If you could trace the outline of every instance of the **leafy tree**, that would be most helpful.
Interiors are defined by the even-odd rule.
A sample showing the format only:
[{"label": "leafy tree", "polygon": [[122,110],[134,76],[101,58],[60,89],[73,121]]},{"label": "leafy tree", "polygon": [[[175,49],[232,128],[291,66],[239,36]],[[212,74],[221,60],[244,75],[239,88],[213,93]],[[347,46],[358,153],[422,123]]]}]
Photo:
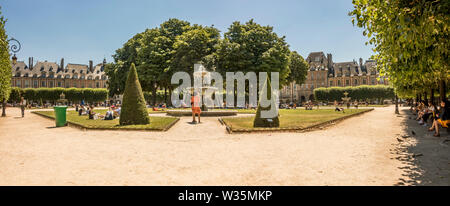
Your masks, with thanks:
[{"label": "leafy tree", "polygon": [[445,99],[447,83],[450,78],[449,60],[450,42],[449,33],[450,11],[450,1],[446,0],[437,0],[433,1],[421,0],[410,1],[406,0],[375,1],[361,0],[353,0],[354,10],[348,14],[354,17],[351,21],[359,27],[364,28],[363,35],[367,36],[369,40],[366,44],[374,45],[375,58],[380,69],[382,75],[388,75],[389,79],[398,91],[407,88],[413,90],[417,93],[426,88],[433,88],[440,87],[440,97]]},{"label": "leafy tree", "polygon": [[141,86],[139,82],[138,75],[134,63],[132,63],[128,75],[124,93],[123,100],[120,117],[120,125],[138,125],[149,124],[150,121],[144,97]]},{"label": "leafy tree", "polygon": [[176,41],[173,46],[174,50],[174,56],[172,62],[172,68],[178,71],[185,71],[191,74],[194,70],[194,64],[206,62],[205,57],[206,59],[208,55],[212,55],[215,51],[215,45],[219,42],[220,38],[220,34],[219,30],[213,27],[206,27],[195,25],[192,28],[176,38]]},{"label": "leafy tree", "polygon": [[219,72],[224,73],[241,71],[245,73],[250,71],[258,73],[261,72],[280,72],[280,85],[287,83],[287,78],[289,74],[289,58],[290,52],[284,36],[280,37],[273,31],[273,27],[267,26],[262,26],[251,20],[242,25],[240,22],[235,22],[229,27],[228,31],[224,35],[224,39],[218,44],[215,56],[215,64]]},{"label": "leafy tree", "polygon": [[305,82],[309,66],[308,64],[301,55],[299,55],[296,51],[292,51],[290,54],[290,59],[289,68],[290,72],[288,77],[287,78],[288,82],[294,82],[295,80],[295,83],[300,85],[304,83]]},{"label": "leafy tree", "polygon": [[6,103],[9,97],[10,92],[11,88],[11,65],[9,52],[9,48],[8,37],[5,30],[5,26],[6,20],[1,14],[2,14],[0,9],[0,101],[2,101],[2,116],[6,116]]}]

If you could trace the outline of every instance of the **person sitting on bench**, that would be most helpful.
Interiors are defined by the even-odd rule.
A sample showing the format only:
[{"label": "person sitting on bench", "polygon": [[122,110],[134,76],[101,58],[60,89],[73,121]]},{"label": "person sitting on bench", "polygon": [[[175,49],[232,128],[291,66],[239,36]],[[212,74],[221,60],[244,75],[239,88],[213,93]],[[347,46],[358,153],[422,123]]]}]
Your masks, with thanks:
[{"label": "person sitting on bench", "polygon": [[450,111],[449,107],[450,105],[447,100],[442,100],[440,104],[440,107],[439,114],[436,114],[437,119],[435,121],[434,119],[433,125],[430,129],[429,127],[429,131],[431,131],[435,130],[435,134],[434,135],[435,137],[439,137],[440,135],[439,130],[439,126],[441,126],[444,128],[448,128],[448,127],[450,123]]}]

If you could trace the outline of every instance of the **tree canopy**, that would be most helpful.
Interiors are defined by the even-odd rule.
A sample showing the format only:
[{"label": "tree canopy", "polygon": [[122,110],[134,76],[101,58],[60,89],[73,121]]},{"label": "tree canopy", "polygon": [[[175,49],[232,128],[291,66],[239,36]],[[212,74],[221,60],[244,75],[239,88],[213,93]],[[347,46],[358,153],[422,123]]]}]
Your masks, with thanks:
[{"label": "tree canopy", "polygon": [[9,48],[8,37],[5,30],[5,26],[6,20],[2,15],[1,10],[0,11],[0,99],[3,103],[3,109],[2,116],[5,115],[5,102],[8,100],[11,88],[11,64],[10,59]]},{"label": "tree canopy", "polygon": [[192,73],[194,69],[194,64],[201,63],[210,69],[221,73],[242,71],[243,72],[280,72],[280,81],[282,85],[290,81],[303,82],[306,76],[305,61],[298,53],[290,51],[284,37],[279,37],[270,26],[262,26],[251,20],[243,24],[234,21],[222,38],[219,30],[213,26],[192,25],[188,22],[176,19],[170,19],[156,27],[137,34],[125,43],[122,48],[117,49],[113,57],[115,62],[106,65],[105,72],[109,76],[108,85],[110,92],[110,96],[123,93],[127,74],[131,63],[135,63],[143,91],[152,92],[152,103],[155,103],[157,96],[157,89],[168,89],[170,93],[176,85],[169,84],[173,73],[181,71]]},{"label": "tree canopy", "polygon": [[446,0],[436,0],[432,1],[422,0],[392,0],[388,1],[380,0],[353,0],[354,10],[349,13],[353,18],[353,23],[364,29],[363,34],[369,38],[366,44],[370,44],[374,46],[373,51],[377,53],[374,57],[381,72],[381,75],[387,75],[389,79],[397,90],[403,90],[407,87],[411,93],[423,92],[424,89],[429,88],[434,89],[438,87],[440,88],[441,97],[445,97],[446,91],[446,83],[450,78],[449,60],[450,42],[449,33],[450,11],[450,1]]}]

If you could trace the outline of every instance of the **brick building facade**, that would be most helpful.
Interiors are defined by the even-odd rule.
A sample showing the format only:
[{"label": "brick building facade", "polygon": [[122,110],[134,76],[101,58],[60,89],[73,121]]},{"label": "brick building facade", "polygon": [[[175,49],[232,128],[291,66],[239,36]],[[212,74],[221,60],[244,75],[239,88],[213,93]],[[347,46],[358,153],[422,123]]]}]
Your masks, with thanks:
[{"label": "brick building facade", "polygon": [[333,62],[331,53],[326,55],[322,52],[311,52],[306,59],[310,68],[309,68],[305,83],[299,85],[293,82],[288,85],[283,87],[280,92],[280,101],[289,103],[290,102],[300,103],[305,101],[314,100],[313,89],[321,87],[340,87],[366,85],[376,85],[381,84],[388,85],[388,81],[383,77],[379,78],[379,73],[376,68],[376,62],[373,60],[368,60],[364,62],[361,57],[358,62],[354,61],[348,62]]},{"label": "brick building facade", "polygon": [[37,88],[46,87],[50,88],[57,87],[71,88],[69,87],[82,88],[107,88],[107,77],[104,71],[104,65],[106,64],[106,60],[101,63],[94,66],[92,61],[89,61],[89,65],[79,64],[70,64],[64,65],[64,59],[58,64],[55,62],[39,61],[33,64],[33,58],[30,57],[28,65],[22,61],[18,61],[16,64],[12,65],[12,86],[22,88]]}]

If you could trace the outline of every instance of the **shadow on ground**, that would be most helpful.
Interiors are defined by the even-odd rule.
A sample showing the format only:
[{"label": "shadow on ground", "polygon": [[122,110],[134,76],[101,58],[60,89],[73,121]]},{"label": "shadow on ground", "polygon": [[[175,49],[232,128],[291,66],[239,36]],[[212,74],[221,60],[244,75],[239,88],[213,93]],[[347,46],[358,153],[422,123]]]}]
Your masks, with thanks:
[{"label": "shadow on ground", "polygon": [[422,126],[414,119],[415,117],[408,109],[404,108],[401,113],[397,118],[402,119],[402,123],[404,127],[403,134],[397,134],[397,139],[398,145],[395,150],[391,151],[392,154],[395,154],[396,158],[402,162],[402,166],[398,168],[404,171],[403,177],[399,179],[397,185],[450,185],[450,140],[450,133],[445,129],[441,131],[441,137],[434,137],[432,132],[427,131],[429,126]]}]

